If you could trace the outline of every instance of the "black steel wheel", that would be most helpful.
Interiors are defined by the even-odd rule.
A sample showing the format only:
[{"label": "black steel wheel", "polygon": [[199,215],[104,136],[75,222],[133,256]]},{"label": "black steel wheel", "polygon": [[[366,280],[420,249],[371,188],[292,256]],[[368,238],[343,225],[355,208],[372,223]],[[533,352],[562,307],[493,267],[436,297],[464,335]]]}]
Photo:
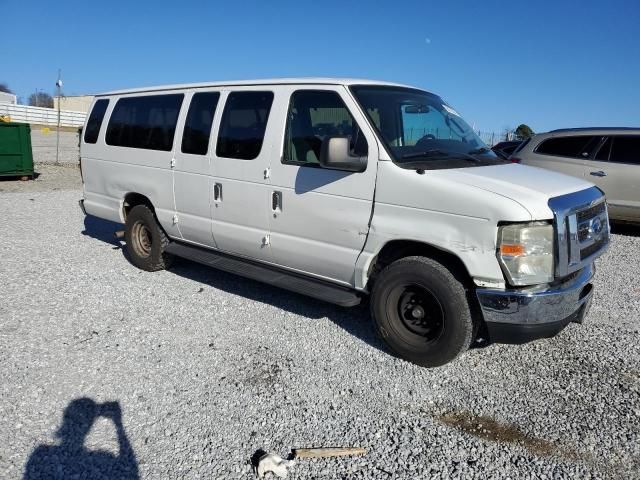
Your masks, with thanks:
[{"label": "black steel wheel", "polygon": [[427,288],[418,284],[410,284],[408,285],[400,285],[391,292],[390,297],[392,304],[397,297],[397,313],[405,328],[410,334],[422,336],[427,342],[437,340],[443,331],[445,316],[444,310],[437,297]]},{"label": "black steel wheel", "polygon": [[372,316],[377,332],[394,353],[403,358],[419,365],[430,367],[440,366],[454,359],[469,347],[474,329],[473,321],[466,293],[463,285],[445,266],[433,260],[423,257],[407,257],[390,264],[380,273],[373,286],[370,303]]}]

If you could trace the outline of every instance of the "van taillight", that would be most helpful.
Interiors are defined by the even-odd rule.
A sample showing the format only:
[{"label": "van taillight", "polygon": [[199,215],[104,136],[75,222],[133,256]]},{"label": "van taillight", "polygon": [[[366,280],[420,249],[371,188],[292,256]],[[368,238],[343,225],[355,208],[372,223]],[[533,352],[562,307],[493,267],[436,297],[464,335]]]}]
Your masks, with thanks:
[{"label": "van taillight", "polygon": [[521,163],[521,159],[517,157],[510,157],[509,160],[513,163]]}]

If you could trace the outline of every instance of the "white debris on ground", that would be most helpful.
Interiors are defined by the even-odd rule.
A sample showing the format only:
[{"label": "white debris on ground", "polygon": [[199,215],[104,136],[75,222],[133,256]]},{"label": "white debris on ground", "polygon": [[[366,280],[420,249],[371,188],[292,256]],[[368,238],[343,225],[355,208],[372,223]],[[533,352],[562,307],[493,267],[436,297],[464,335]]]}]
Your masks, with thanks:
[{"label": "white debris on ground", "polygon": [[257,469],[258,478],[264,478],[267,473],[271,473],[280,478],[286,478],[288,473],[288,468],[292,467],[295,463],[295,460],[287,460],[282,458],[276,454],[272,453],[268,453],[259,458]]}]

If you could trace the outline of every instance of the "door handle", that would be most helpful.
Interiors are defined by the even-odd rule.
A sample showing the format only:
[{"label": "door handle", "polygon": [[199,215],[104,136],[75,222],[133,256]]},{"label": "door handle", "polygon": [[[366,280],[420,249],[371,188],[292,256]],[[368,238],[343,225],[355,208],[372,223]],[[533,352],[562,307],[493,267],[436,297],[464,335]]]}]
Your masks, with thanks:
[{"label": "door handle", "polygon": [[594,171],[590,172],[590,175],[599,177],[603,177],[607,176],[606,172],[602,171]]},{"label": "door handle", "polygon": [[222,201],[222,184],[218,183],[215,183],[214,186],[213,191],[214,201],[218,202]]},{"label": "door handle", "polygon": [[282,211],[282,193],[278,191],[273,191],[272,194],[272,210],[275,212]]}]

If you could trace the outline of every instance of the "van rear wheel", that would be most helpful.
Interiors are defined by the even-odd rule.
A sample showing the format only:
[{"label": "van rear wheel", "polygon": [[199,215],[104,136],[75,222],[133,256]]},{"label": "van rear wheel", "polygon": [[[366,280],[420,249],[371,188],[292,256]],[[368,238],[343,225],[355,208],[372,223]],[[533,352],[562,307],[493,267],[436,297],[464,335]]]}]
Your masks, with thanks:
[{"label": "van rear wheel", "polygon": [[165,248],[169,244],[170,240],[160,226],[150,208],[145,205],[137,205],[130,210],[127,216],[125,226],[125,238],[127,249],[131,262],[140,269],[147,271],[156,271],[165,269],[169,267],[173,261],[173,255],[165,253]]},{"label": "van rear wheel", "polygon": [[431,367],[441,366],[451,361],[466,350],[471,343],[474,327],[471,313],[464,286],[445,266],[431,259],[416,256],[401,259],[386,267],[377,278],[371,294],[371,312],[377,332],[393,352],[402,358],[422,366]]}]

